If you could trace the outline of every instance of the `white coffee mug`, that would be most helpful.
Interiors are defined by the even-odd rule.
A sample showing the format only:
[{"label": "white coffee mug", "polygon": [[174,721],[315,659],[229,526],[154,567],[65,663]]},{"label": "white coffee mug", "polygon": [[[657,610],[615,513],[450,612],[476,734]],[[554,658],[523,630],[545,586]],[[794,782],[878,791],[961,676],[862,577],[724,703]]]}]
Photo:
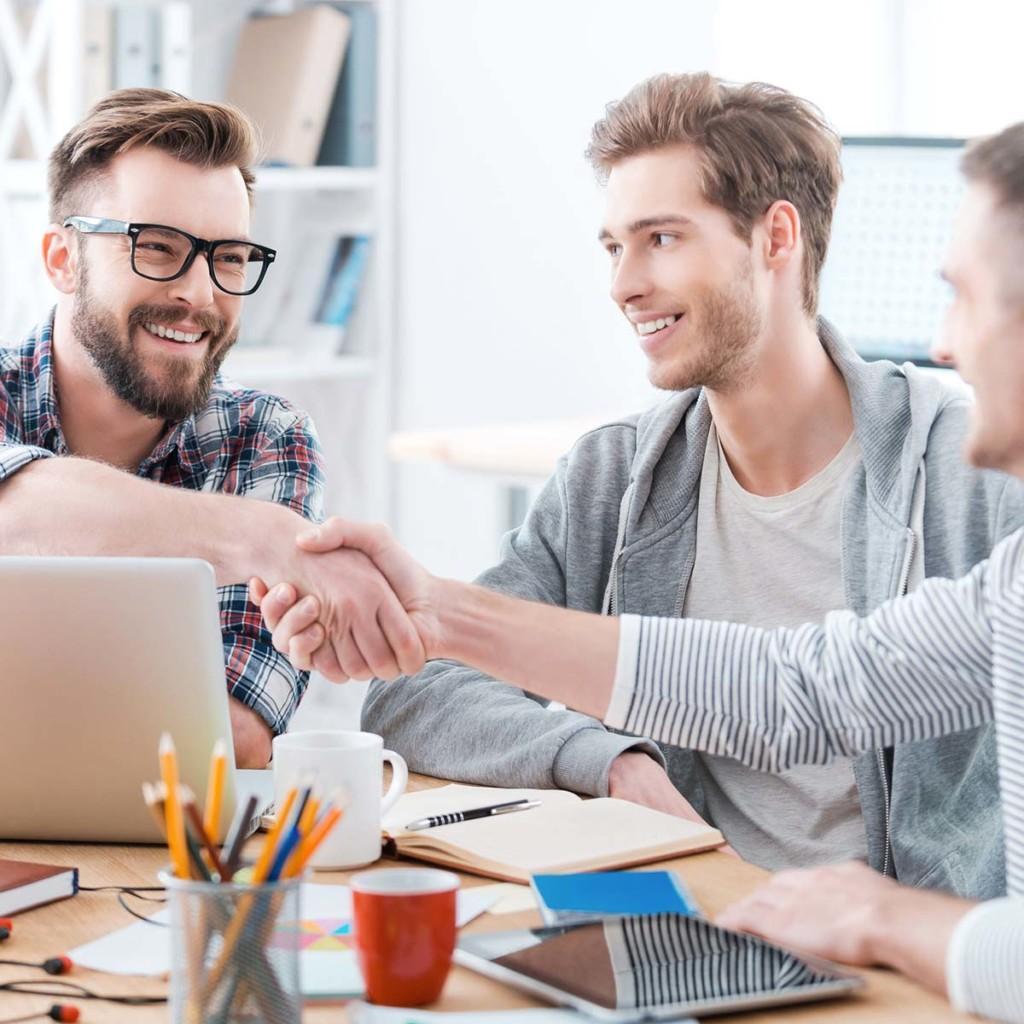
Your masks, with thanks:
[{"label": "white coffee mug", "polygon": [[[280,808],[290,788],[313,782],[321,799],[326,799],[337,790],[344,805],[343,818],[323,842],[310,862],[313,867],[336,869],[353,868],[377,861],[381,853],[381,819],[404,792],[408,779],[407,764],[401,756],[384,748],[380,735],[365,732],[324,730],[281,734],[273,740],[273,766],[276,804]],[[394,772],[391,786],[382,800],[383,761],[389,761]]]}]

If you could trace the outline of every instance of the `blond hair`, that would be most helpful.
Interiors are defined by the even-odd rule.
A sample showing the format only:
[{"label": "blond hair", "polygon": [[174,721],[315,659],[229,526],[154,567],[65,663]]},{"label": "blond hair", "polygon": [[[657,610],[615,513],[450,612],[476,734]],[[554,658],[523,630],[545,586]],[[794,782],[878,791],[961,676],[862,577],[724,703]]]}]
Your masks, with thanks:
[{"label": "blond hair", "polygon": [[803,307],[810,316],[817,312],[818,282],[827,251],[834,208],[841,180],[840,140],[814,105],[782,89],[761,82],[734,86],[705,73],[654,76],[633,88],[624,98],[607,106],[605,116],[594,125],[586,155],[604,181],[615,164],[630,156],[671,145],[692,145],[700,159],[702,193],[707,201],[727,211],[740,237],[749,242],[754,223],[776,200],[790,201],[800,214],[805,253],[802,270]]},{"label": "blond hair", "polygon": [[50,154],[48,168],[49,211],[51,220],[60,224],[68,216],[77,213],[83,187],[91,186],[117,155],[142,145],[157,148],[184,162],[206,168],[235,165],[240,171],[251,201],[254,176],[250,168],[257,160],[259,143],[257,129],[245,114],[230,105],[193,100],[173,91],[149,88],[134,88],[114,91],[93,106],[82,121],[69,130]]}]

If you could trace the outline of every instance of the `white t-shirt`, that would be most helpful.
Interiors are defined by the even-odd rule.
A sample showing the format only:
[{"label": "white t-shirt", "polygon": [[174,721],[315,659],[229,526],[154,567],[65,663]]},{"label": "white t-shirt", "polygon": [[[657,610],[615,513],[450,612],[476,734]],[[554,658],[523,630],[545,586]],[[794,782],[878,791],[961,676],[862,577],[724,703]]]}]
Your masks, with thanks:
[{"label": "white t-shirt", "polygon": [[[734,477],[712,425],[704,457],[699,495],[696,556],[683,607],[686,617],[732,621],[762,628],[792,627],[807,623],[820,623],[828,612],[846,607],[841,568],[840,511],[848,479],[860,462],[860,450],[853,435],[828,465],[794,491],[768,498],[746,492]],[[839,759],[827,765],[799,766],[776,775],[759,772],[727,757],[699,754],[709,817],[743,858],[771,870],[866,858],[866,835],[850,759]]]}]

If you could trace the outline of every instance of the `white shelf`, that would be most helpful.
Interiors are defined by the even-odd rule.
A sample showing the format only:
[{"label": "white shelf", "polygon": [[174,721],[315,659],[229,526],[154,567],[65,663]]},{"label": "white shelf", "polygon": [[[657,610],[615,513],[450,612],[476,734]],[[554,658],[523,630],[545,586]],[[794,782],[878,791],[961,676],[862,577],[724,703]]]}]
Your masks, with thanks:
[{"label": "white shelf", "polygon": [[[256,169],[256,192],[299,191],[326,191],[373,192],[377,183],[377,172],[375,168],[318,166],[306,168],[262,167]],[[38,160],[11,160],[0,163],[0,192],[9,196],[44,197],[46,192],[46,163]]]},{"label": "white shelf", "polygon": [[278,381],[370,379],[375,368],[374,360],[367,357],[351,355],[334,355],[310,356],[279,348],[248,348],[235,348],[227,357],[223,367],[225,375],[242,383]]},{"label": "white shelf", "polygon": [[300,167],[260,167],[255,170],[257,192],[294,190],[315,191],[372,191],[378,182],[376,168],[330,166]]}]

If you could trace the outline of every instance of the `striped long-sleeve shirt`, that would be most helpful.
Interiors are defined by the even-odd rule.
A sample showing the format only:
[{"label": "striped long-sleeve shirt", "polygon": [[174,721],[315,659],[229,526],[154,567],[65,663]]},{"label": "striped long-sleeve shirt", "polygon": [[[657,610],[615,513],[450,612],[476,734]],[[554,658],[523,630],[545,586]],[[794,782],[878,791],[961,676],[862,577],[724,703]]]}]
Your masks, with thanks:
[{"label": "striped long-sleeve shirt", "polygon": [[[320,447],[309,418],[273,395],[230,385],[218,376],[206,406],[195,415],[173,425],[136,471],[138,476],[167,485],[198,491],[234,494],[279,503],[312,520],[323,519],[323,463]],[[0,483],[35,460],[70,455],[61,427],[53,368],[52,319],[36,328],[20,348],[0,348]],[[308,673],[298,671],[275,649],[258,607],[249,601],[246,585],[235,585],[218,588],[227,684],[230,695],[258,713],[275,734],[284,731],[308,684]]]},{"label": "striped long-sleeve shirt", "polygon": [[960,580],[929,579],[911,596],[890,602],[863,619],[848,611],[830,613],[822,625],[768,631],[730,623],[622,616],[616,681],[606,720],[609,725],[677,745],[737,758],[762,770],[781,770],[798,763],[825,763],[832,758],[970,728],[994,718],[997,730],[1009,897],[979,906],[962,921],[950,946],[947,964],[948,993],[956,1006],[1005,1020],[1024,1022],[1024,531],[1018,531],[996,546],[990,558]]}]

